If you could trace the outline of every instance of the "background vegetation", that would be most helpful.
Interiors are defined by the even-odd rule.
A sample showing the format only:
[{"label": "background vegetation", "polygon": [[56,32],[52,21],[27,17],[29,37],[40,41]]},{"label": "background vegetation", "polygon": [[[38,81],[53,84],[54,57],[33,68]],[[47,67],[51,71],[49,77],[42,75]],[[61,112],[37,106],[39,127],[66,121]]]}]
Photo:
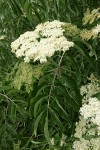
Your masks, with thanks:
[{"label": "background vegetation", "polygon": [[[34,70],[31,71],[36,72],[34,81],[32,80],[33,84],[30,85],[28,84],[31,77],[30,73],[28,79],[27,77],[26,83],[21,82],[18,89],[11,85],[11,83],[14,79],[16,72],[18,75],[18,68],[25,68],[21,71],[27,75],[25,71],[27,67],[23,64],[21,59],[16,59],[14,55],[11,52],[10,43],[16,39],[21,34],[27,31],[34,30],[35,26],[40,23],[50,20],[51,21],[56,19],[62,21],[72,23],[76,25],[82,29],[82,19],[83,15],[87,8],[91,10],[100,6],[100,0],[93,1],[95,0],[20,0],[0,0],[0,36],[5,35],[5,39],[0,39],[0,150],[47,150],[48,148],[53,149],[61,149],[71,150],[71,147],[73,139],[72,135],[74,134],[75,123],[78,119],[78,111],[81,105],[82,98],[80,94],[79,87],[87,82],[87,77],[93,72],[99,75],[99,63],[98,50],[100,47],[98,47],[90,41],[90,43],[83,43],[78,39],[74,39],[76,44],[76,51],[72,51],[67,53],[67,55],[57,54],[44,65],[42,67],[41,65],[36,68],[31,66],[27,66]],[[90,57],[88,53],[90,49],[97,49],[96,56]],[[61,147],[59,146],[63,135],[65,135],[66,146]],[[56,146],[52,146],[50,140],[53,136],[56,140]],[[17,81],[20,79],[16,78],[15,86],[18,86]]]}]

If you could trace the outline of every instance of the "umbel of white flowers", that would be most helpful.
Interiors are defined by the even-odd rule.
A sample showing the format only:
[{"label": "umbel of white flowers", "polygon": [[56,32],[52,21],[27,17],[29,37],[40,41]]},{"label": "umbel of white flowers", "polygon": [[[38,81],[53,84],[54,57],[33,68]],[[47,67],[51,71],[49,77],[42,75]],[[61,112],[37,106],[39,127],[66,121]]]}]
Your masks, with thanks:
[{"label": "umbel of white flowers", "polygon": [[34,31],[30,31],[26,32],[19,37],[18,39],[11,43],[12,52],[15,53],[16,57],[23,57],[25,62],[30,62],[31,59],[34,62],[38,60],[41,62],[39,63],[43,63],[47,61],[47,57],[49,57],[53,56],[56,51],[61,51],[65,52],[65,51],[69,50],[69,48],[74,46],[74,43],[67,40],[63,34],[64,30],[62,27],[66,23],[55,20],[51,22],[48,22],[42,23],[36,26],[36,29]]},{"label": "umbel of white flowers", "polygon": [[79,139],[77,140],[75,140],[73,144],[73,146],[74,150],[100,150],[100,101],[95,97],[91,98],[89,98],[88,103],[84,104],[80,109],[80,112],[81,116],[79,118],[79,122],[76,123],[76,127],[74,136]]},{"label": "umbel of white flowers", "polygon": [[79,139],[77,140],[75,140],[73,144],[73,149],[76,150],[100,150],[100,100],[96,97],[91,97],[94,95],[98,93],[100,93],[100,80],[98,79],[92,74],[89,79],[90,81],[91,82],[81,87],[80,91],[81,91],[82,96],[84,96],[82,102],[83,100],[83,104],[80,110],[79,122],[76,123],[76,127],[74,136]]}]

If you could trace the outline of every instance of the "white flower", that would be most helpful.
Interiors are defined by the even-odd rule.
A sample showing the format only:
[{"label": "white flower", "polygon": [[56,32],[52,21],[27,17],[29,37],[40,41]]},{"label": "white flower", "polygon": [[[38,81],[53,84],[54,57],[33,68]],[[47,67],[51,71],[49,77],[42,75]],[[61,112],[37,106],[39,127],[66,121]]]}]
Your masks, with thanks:
[{"label": "white flower", "polygon": [[80,118],[79,122],[76,123],[76,127],[74,136],[78,138],[82,138],[82,135],[85,134],[86,130],[85,125],[86,127],[86,122],[82,116],[80,116]]},{"label": "white flower", "polygon": [[84,103],[85,101],[85,104],[88,100],[90,98],[97,93],[99,93],[100,91],[100,86],[99,82],[100,82],[92,73],[90,77],[89,76],[90,83],[87,84],[82,86],[80,89],[80,92],[83,97],[84,95],[83,102]]},{"label": "white flower", "polygon": [[54,138],[51,138],[50,141],[53,146],[54,144]]},{"label": "white flower", "polygon": [[98,35],[100,32],[100,25],[98,23],[97,25],[92,31]]},{"label": "white flower", "polygon": [[80,114],[85,118],[83,119],[88,119],[96,125],[100,126],[100,102],[95,96],[94,98],[90,98],[88,101],[88,104],[84,104],[80,109]]},{"label": "white flower", "polygon": [[73,144],[73,146],[74,150],[90,150],[89,147],[90,142],[89,141],[82,138],[78,141],[75,141]]},{"label": "white flower", "polygon": [[63,134],[62,133],[62,137],[60,143],[61,148],[63,145],[66,145],[66,142],[65,141],[67,137]]},{"label": "white flower", "polygon": [[93,138],[90,140],[91,146],[93,149],[94,150],[100,150],[100,138]]},{"label": "white flower", "polygon": [[[99,135],[100,131],[99,132],[98,127],[91,127],[93,126],[89,123],[91,122],[86,121],[82,116],[80,116],[80,120],[79,121],[76,125],[75,134],[73,135],[77,138],[79,138],[79,139],[74,141],[73,144],[73,149],[75,150],[79,150],[77,149],[82,150],[100,150],[100,137],[96,138],[90,138],[89,140],[85,139],[83,135],[88,136],[92,136],[90,137],[95,136],[98,134],[99,136],[100,134]],[[97,144],[97,148],[96,146]]]},{"label": "white flower", "polygon": [[53,20],[55,21],[49,22],[49,21],[42,24],[42,23],[38,25],[34,31],[30,31],[26,32],[19,37],[18,39],[11,43],[12,53],[13,51],[16,55],[16,57],[24,57],[24,61],[26,62],[30,62],[32,60],[34,62],[38,60],[41,62],[39,63],[43,63],[47,61],[47,58],[53,56],[56,51],[61,51],[65,52],[65,51],[69,50],[69,48],[74,46],[74,43],[69,41],[65,38],[63,34],[64,30],[63,28],[62,30],[62,25],[66,24],[64,23],[59,21]]},{"label": "white flower", "polygon": [[[73,149],[76,150],[100,150],[100,100],[97,98],[92,96],[97,93],[100,92],[100,80],[99,80],[93,75],[91,75],[89,79],[91,82],[86,85],[82,86],[81,89],[81,93],[83,96],[83,104],[80,110],[79,122],[76,123],[76,127],[74,137],[78,138],[80,140],[75,140],[73,143]],[[89,139],[86,139],[86,137],[89,137]]]},{"label": "white flower", "polygon": [[63,36],[63,32],[61,32],[65,30],[63,30],[59,28],[60,29],[54,28],[53,29],[45,30],[43,30],[42,35],[45,37],[52,37],[50,36],[55,37],[59,37]]},{"label": "white flower", "polygon": [[3,40],[8,37],[5,35],[1,35],[0,38],[0,40]]}]

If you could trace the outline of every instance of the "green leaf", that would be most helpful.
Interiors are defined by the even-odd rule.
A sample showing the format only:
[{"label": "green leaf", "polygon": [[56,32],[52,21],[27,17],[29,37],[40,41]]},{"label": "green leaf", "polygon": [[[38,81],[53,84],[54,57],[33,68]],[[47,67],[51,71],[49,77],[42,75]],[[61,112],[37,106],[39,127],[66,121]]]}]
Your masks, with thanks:
[{"label": "green leaf", "polygon": [[34,133],[36,137],[37,134],[37,129],[41,119],[44,112],[43,110],[36,119],[35,123],[34,124]]},{"label": "green leaf", "polygon": [[79,46],[81,44],[77,43],[79,44],[75,44],[74,47],[76,49],[84,56],[85,56],[85,57],[90,63],[90,64],[94,66],[94,64],[91,58],[86,50],[85,50],[83,45]]},{"label": "green leaf", "polygon": [[46,88],[48,88],[48,85],[46,83],[42,83],[42,84],[38,86],[37,97],[40,93],[41,94],[42,91]]},{"label": "green leaf", "polygon": [[76,102],[78,106],[81,106],[82,104],[82,99],[80,93],[80,92],[77,85],[75,80],[71,77],[70,77],[66,74],[64,74],[61,79],[65,82],[74,93],[75,96],[73,97],[75,102]]},{"label": "green leaf", "polygon": [[0,92],[1,91],[5,90],[3,91],[8,90],[10,89],[10,86],[1,86],[0,88]]},{"label": "green leaf", "polygon": [[34,106],[34,117],[36,117],[38,108],[39,106],[48,96],[42,96],[44,97],[40,96],[42,97],[38,100],[37,98],[37,101]]},{"label": "green leaf", "polygon": [[49,145],[51,145],[49,132],[48,127],[48,114],[45,119],[44,130],[44,134],[47,141]]},{"label": "green leaf", "polygon": [[67,120],[69,124],[71,124],[71,120],[69,116],[60,104],[58,100],[55,98],[55,100],[57,104],[57,105],[59,108],[59,112],[63,112],[62,113],[64,117],[66,121]]},{"label": "green leaf", "polygon": [[90,49],[93,53],[95,56],[95,57],[97,61],[97,56],[96,52],[89,43],[80,39],[80,41],[88,47],[88,49]]},{"label": "green leaf", "polygon": [[31,22],[32,19],[32,15],[31,6],[31,2],[30,4],[28,0],[24,3],[24,4],[23,8],[25,13],[27,17]]},{"label": "green leaf", "polygon": [[75,16],[75,13],[77,13],[73,11],[70,5],[70,3],[71,5],[70,0],[67,0],[67,7],[70,12]]},{"label": "green leaf", "polygon": [[14,122],[16,119],[16,105],[15,104],[11,102],[11,118]]},{"label": "green leaf", "polygon": [[16,110],[20,113],[22,118],[23,118],[25,121],[28,116],[29,118],[29,115],[26,109],[25,111],[25,108],[23,108],[20,106],[16,104]]},{"label": "green leaf", "polygon": [[55,119],[56,122],[60,129],[63,134],[65,130],[65,129],[62,123],[54,111],[55,110],[52,110],[49,106],[49,109]]},{"label": "green leaf", "polygon": [[33,8],[33,9],[35,13],[35,14],[37,17],[39,21],[40,23],[41,21],[41,16],[38,11],[38,10],[35,9],[35,5]]},{"label": "green leaf", "polygon": [[[79,104],[77,104],[75,99],[71,97],[71,96],[68,92],[64,85],[63,84],[59,82],[59,84],[57,84],[57,89],[59,89],[60,93],[61,91],[66,101],[66,103],[72,107],[73,107],[74,110],[77,111],[79,110]],[[53,91],[56,93],[57,96],[56,90]],[[63,82],[66,83],[66,81]]]},{"label": "green leaf", "polygon": [[21,8],[22,10],[20,3],[15,0],[10,0],[10,4],[12,5],[12,9],[15,14],[19,16],[19,15],[23,14]]}]

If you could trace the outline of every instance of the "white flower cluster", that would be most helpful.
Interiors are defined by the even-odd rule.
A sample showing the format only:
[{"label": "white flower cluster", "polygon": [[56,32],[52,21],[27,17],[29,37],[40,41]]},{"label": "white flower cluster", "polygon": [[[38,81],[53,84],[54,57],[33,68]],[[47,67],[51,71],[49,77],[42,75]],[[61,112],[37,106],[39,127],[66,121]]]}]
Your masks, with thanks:
[{"label": "white flower cluster", "polygon": [[99,93],[100,91],[100,83],[98,79],[95,76],[91,75],[89,79],[90,79],[91,82],[86,85],[82,86],[81,89],[81,94],[84,96],[83,101],[83,105],[80,109],[80,113],[79,122],[76,123],[76,127],[74,136],[79,139],[77,140],[75,140],[73,144],[73,149],[76,150],[100,150],[100,100],[98,98],[94,97],[91,97],[95,94]]},{"label": "white flower cluster", "polygon": [[31,60],[34,62],[38,60],[41,62],[39,63],[43,63],[47,61],[47,57],[52,57],[50,56],[54,55],[55,51],[61,51],[65,52],[65,51],[69,50],[69,48],[74,46],[74,43],[69,41],[65,38],[63,34],[64,30],[62,27],[62,26],[66,23],[55,20],[51,22],[48,22],[50,21],[43,23],[39,24],[34,31],[30,31],[26,32],[19,37],[18,39],[11,43],[12,53],[13,51],[16,55],[16,57],[24,57],[24,61],[27,62],[29,62]]},{"label": "white flower cluster", "polygon": [[80,119],[78,123],[76,123],[76,127],[74,136],[77,138],[78,138],[78,139],[74,141],[73,145],[73,149],[76,150],[100,150],[100,128],[97,127],[99,126],[94,126],[94,124],[90,121],[83,118],[85,117],[81,116],[80,116],[79,120]]},{"label": "white flower cluster", "polygon": [[80,138],[79,142],[78,140],[74,142],[73,146],[74,150],[100,150],[100,138],[92,138],[89,140],[83,139],[85,138]]},{"label": "white flower cluster", "polygon": [[100,32],[100,25],[98,23],[97,26],[91,31],[98,35]]},{"label": "white flower cluster", "polygon": [[80,113],[84,118],[84,119],[88,120],[93,123],[93,124],[98,125],[99,129],[100,127],[100,102],[95,96],[94,98],[90,98],[88,101],[88,104],[84,104],[80,109]]},{"label": "white flower cluster", "polygon": [[81,95],[84,96],[83,100],[83,104],[85,102],[86,104],[86,100],[87,102],[89,98],[90,98],[97,93],[99,93],[100,91],[100,82],[92,73],[90,77],[89,76],[89,80],[90,82],[88,84],[84,85],[80,88]]}]

